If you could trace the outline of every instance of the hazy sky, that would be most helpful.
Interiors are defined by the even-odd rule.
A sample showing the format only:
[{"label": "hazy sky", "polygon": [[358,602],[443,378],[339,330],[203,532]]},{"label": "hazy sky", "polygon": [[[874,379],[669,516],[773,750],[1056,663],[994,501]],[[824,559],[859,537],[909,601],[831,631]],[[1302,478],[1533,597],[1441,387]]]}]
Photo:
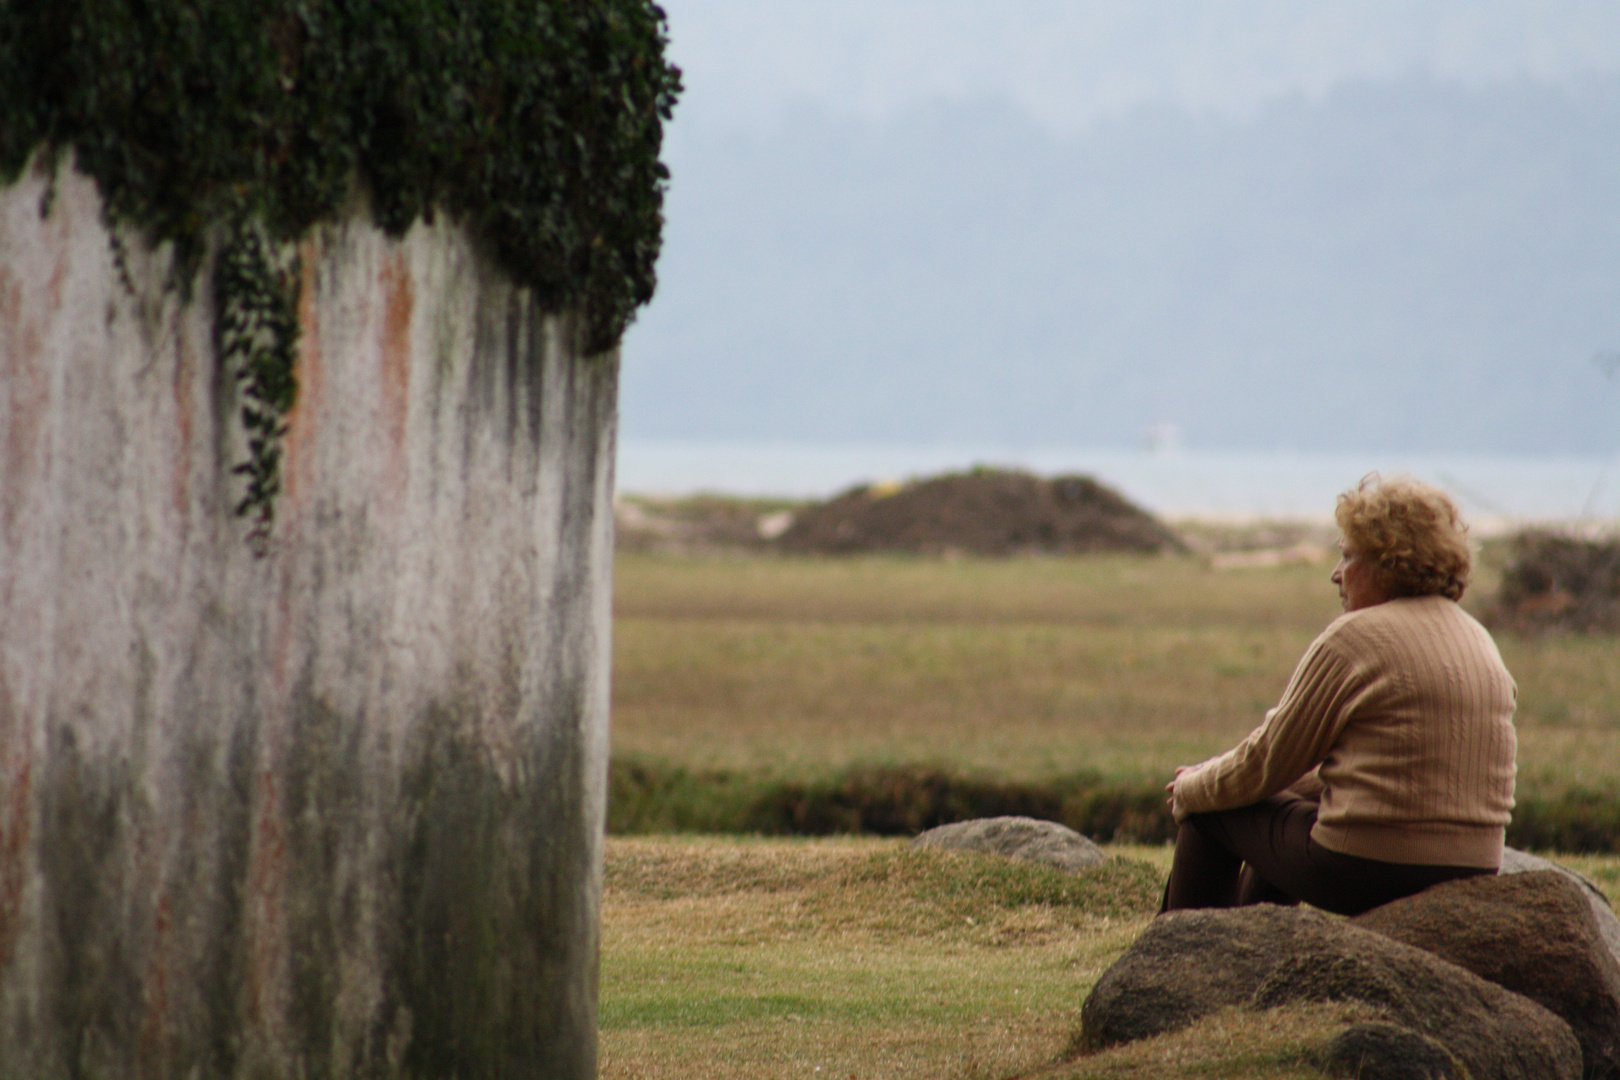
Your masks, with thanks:
[{"label": "hazy sky", "polygon": [[667,0],[673,57],[687,83],[664,153],[673,173],[658,294],[626,337],[621,417],[627,438],[931,442],[990,440],[1120,446],[1169,424],[1193,447],[1610,454],[1620,438],[1620,379],[1601,377],[1591,356],[1620,342],[1620,0],[1332,2],[1081,0]]},{"label": "hazy sky", "polygon": [[668,0],[673,57],[685,70],[688,90],[676,122],[753,129],[777,123],[788,108],[806,103],[834,113],[881,121],[931,99],[1004,98],[1055,130],[1073,130],[1148,101],[1243,118],[1270,99],[1293,93],[1315,98],[1346,79],[1399,77],[1422,71],[1441,80],[1474,83],[1518,77],[1565,83],[1620,70],[1620,2],[1600,0],[1002,0]]}]

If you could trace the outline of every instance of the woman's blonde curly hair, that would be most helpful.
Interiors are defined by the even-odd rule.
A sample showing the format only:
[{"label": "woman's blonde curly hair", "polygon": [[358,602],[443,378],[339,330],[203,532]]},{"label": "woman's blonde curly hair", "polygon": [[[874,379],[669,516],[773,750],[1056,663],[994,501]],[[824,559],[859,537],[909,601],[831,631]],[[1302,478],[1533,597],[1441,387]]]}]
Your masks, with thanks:
[{"label": "woman's blonde curly hair", "polygon": [[1356,487],[1338,496],[1335,518],[1346,542],[1371,560],[1385,575],[1393,596],[1443,595],[1458,601],[1469,582],[1472,560],[1465,526],[1455,503],[1444,491],[1405,475],[1382,478],[1375,472],[1363,477]]}]

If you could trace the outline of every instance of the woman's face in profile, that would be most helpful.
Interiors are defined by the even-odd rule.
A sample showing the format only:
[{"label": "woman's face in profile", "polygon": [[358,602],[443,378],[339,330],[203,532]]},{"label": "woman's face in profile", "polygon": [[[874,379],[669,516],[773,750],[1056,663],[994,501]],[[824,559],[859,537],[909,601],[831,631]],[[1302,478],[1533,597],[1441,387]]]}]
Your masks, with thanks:
[{"label": "woman's face in profile", "polygon": [[1350,612],[1382,603],[1389,599],[1389,590],[1382,575],[1374,563],[1346,540],[1341,540],[1341,558],[1330,578],[1338,588],[1344,611]]}]

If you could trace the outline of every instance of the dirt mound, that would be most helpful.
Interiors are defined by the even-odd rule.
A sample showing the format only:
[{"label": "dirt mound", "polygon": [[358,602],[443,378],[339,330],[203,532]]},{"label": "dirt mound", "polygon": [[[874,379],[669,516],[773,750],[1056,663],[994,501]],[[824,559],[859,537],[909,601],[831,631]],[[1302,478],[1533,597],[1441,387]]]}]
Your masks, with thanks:
[{"label": "dirt mound", "polygon": [[1036,553],[1157,552],[1186,550],[1181,540],[1157,519],[1090,477],[1068,476],[1047,480],[1024,472],[981,468],[897,485],[866,485],[800,510],[775,543],[782,550],[801,553],[846,554],[881,551],[997,555]]},{"label": "dirt mound", "polygon": [[1564,629],[1592,632],[1620,632],[1620,538],[1593,540],[1542,531],[1529,531],[1516,536],[1496,601],[1487,621],[1496,627],[1525,631]]}]

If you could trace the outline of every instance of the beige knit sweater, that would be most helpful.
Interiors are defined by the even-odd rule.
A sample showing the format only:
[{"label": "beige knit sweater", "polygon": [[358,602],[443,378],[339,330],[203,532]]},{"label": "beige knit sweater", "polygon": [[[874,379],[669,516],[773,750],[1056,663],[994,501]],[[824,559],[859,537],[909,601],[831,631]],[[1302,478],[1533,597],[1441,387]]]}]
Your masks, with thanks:
[{"label": "beige knit sweater", "polygon": [[1182,774],[1175,787],[1176,816],[1243,806],[1284,790],[1315,769],[1323,787],[1314,840],[1338,853],[1395,863],[1482,867],[1498,867],[1513,801],[1516,743],[1512,721],[1517,689],[1487,631],[1450,599],[1432,596],[1396,599],[1340,616],[1314,641],[1300,661],[1280,702],[1239,746]]}]

